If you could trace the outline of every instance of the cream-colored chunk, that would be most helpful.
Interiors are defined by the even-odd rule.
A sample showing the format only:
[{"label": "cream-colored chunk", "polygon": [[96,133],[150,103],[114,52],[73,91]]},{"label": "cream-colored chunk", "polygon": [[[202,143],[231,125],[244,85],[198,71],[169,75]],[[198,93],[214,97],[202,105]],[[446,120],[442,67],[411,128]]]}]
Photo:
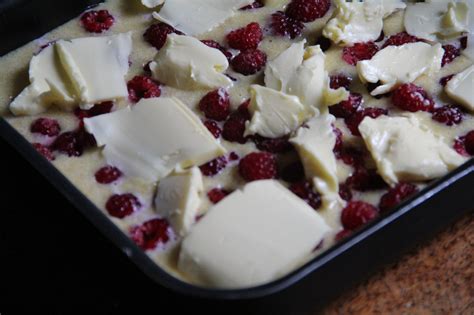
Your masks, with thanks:
[{"label": "cream-colored chunk", "polygon": [[212,287],[229,289],[236,288],[246,288],[270,282],[283,276],[309,260],[313,251],[330,229],[317,212],[279,183],[273,180],[251,182],[241,190],[236,191],[214,206],[194,227],[182,243],[178,266],[179,270],[201,284]]},{"label": "cream-colored chunk", "polygon": [[399,182],[425,181],[439,178],[463,164],[466,160],[441,139],[437,137],[427,128],[422,125],[414,113],[403,117],[394,117],[382,116],[376,119],[365,118],[359,127],[362,136],[377,165],[378,172],[388,184],[395,185]]},{"label": "cream-colored chunk", "polygon": [[155,201],[155,208],[158,214],[169,220],[175,232],[182,236],[188,234],[196,219],[204,190],[202,174],[198,166],[193,168],[173,174],[161,180],[158,185]]},{"label": "cream-colored chunk", "polygon": [[86,129],[95,136],[99,146],[103,147],[103,153],[109,164],[119,167],[127,175],[141,178],[152,181],[157,181],[167,176],[175,169],[182,169],[203,164],[225,153],[225,149],[221,146],[193,112],[177,98],[155,98],[142,100],[131,108],[127,108],[119,111],[85,120]]},{"label": "cream-colored chunk", "polygon": [[141,0],[141,3],[145,6],[149,8],[153,8],[157,7],[165,2],[165,0]]},{"label": "cream-colored chunk", "polygon": [[444,53],[443,47],[439,44],[432,46],[426,43],[421,42],[405,44],[401,46],[389,46],[380,51],[370,60],[366,60],[358,62],[357,69],[360,79],[364,82],[376,83],[378,82],[383,83],[370,93],[373,95],[377,95],[386,93],[392,90],[401,84],[413,82],[422,75],[429,75],[438,72],[441,68],[441,63]]},{"label": "cream-colored chunk", "polygon": [[203,89],[213,89],[232,85],[232,82],[224,73],[229,66],[228,60],[223,53],[216,49],[207,46],[197,39],[192,37],[182,35],[170,34],[164,47],[158,53],[150,66],[154,78],[167,85],[177,88],[186,90]]},{"label": "cream-colored chunk", "polygon": [[235,14],[241,8],[254,2],[253,0],[170,0],[166,0],[159,13],[155,13],[154,17],[159,20],[169,24],[177,29],[190,36],[198,35],[207,32],[220,25]]},{"label": "cream-colored chunk", "polygon": [[252,115],[251,121],[247,123],[246,135],[258,134],[265,137],[272,138],[276,138],[287,135],[294,131],[315,114],[315,110],[301,103],[298,97],[286,94],[272,89],[257,85],[252,85],[250,90],[252,95],[249,109]]},{"label": "cream-colored chunk", "polygon": [[454,100],[467,109],[474,112],[474,64],[468,68],[462,72],[454,76],[447,84],[445,88],[446,93]]}]

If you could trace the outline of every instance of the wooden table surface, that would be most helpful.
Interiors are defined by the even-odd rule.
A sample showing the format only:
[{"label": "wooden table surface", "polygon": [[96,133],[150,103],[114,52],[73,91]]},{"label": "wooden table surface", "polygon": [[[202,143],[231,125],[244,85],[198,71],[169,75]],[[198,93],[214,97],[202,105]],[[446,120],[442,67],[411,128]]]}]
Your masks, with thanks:
[{"label": "wooden table surface", "polygon": [[472,212],[430,241],[405,255],[395,264],[389,265],[358,286],[346,293],[326,307],[321,313],[330,315],[337,314],[444,314],[474,315],[474,212]]}]

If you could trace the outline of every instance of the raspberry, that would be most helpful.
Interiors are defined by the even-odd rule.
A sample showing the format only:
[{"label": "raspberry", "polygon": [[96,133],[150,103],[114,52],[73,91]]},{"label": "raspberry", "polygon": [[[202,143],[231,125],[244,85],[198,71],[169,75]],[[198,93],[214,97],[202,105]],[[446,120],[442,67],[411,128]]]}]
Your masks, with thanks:
[{"label": "raspberry", "polygon": [[453,149],[459,154],[463,156],[469,156],[468,152],[466,151],[465,142],[464,144],[465,138],[466,137],[460,137],[454,140]]},{"label": "raspberry", "polygon": [[132,194],[114,195],[110,197],[106,204],[106,209],[111,216],[122,219],[130,215],[136,211],[142,206],[140,202],[137,197]]},{"label": "raspberry", "polygon": [[335,239],[336,241],[340,241],[348,237],[352,234],[352,231],[350,230],[345,229],[336,234]]},{"label": "raspberry", "polygon": [[101,33],[110,29],[115,21],[114,17],[106,10],[101,10],[97,11],[89,11],[83,14],[80,19],[81,22],[86,31],[93,33]]},{"label": "raspberry", "polygon": [[324,16],[328,11],[331,5],[329,0],[292,0],[288,6],[286,10],[286,14],[290,17],[305,23],[313,21]]},{"label": "raspberry", "polygon": [[342,131],[338,128],[333,126],[333,130],[336,137],[336,140],[333,150],[337,158],[340,155],[343,149],[343,135]]},{"label": "raspberry", "polygon": [[423,88],[411,83],[407,83],[409,84],[404,84],[397,88],[392,94],[392,101],[395,106],[401,109],[412,112],[423,111],[432,111],[434,107],[434,102],[432,99]]},{"label": "raspberry", "polygon": [[363,102],[363,98],[361,94],[355,93],[350,93],[348,100],[340,102],[340,103],[329,107],[329,112],[333,115],[338,118],[347,118],[354,114],[356,112],[360,110],[361,110],[361,106]]},{"label": "raspberry", "polygon": [[246,126],[246,121],[250,120],[250,114],[248,110],[249,102],[250,101],[246,101],[246,102],[239,106],[238,110],[231,114],[229,118],[225,123],[223,129],[223,138],[228,141],[232,142],[236,142],[242,144],[246,143],[248,138],[243,136],[245,132]]},{"label": "raspberry", "polygon": [[281,178],[285,181],[291,183],[295,183],[304,180],[305,176],[304,168],[303,164],[299,161],[292,163],[283,168],[281,172]]},{"label": "raspberry", "polygon": [[273,34],[279,36],[288,37],[294,39],[302,34],[302,32],[305,27],[303,23],[297,20],[295,20],[289,17],[284,13],[280,11],[278,11],[271,15],[271,20],[270,25]]},{"label": "raspberry", "polygon": [[88,110],[84,110],[77,107],[74,111],[75,116],[81,120],[85,118],[95,117],[101,115],[106,114],[111,112],[114,105],[114,103],[110,101],[109,101],[101,103],[97,104],[96,103],[93,107]]},{"label": "raspberry", "polygon": [[204,176],[212,177],[220,173],[223,169],[225,169],[228,163],[228,161],[226,157],[225,156],[221,156],[199,167],[201,171]]},{"label": "raspberry", "polygon": [[337,89],[342,87],[348,90],[353,80],[353,78],[349,76],[342,74],[338,74],[330,77],[330,85],[331,89]]},{"label": "raspberry", "polygon": [[127,83],[130,101],[135,103],[144,98],[146,99],[150,98],[159,97],[161,94],[161,89],[159,84],[155,81],[148,77],[144,76],[136,76]]},{"label": "raspberry", "polygon": [[222,133],[222,130],[216,121],[210,120],[208,120],[204,122],[204,124],[206,127],[217,140],[221,135]]},{"label": "raspberry", "polygon": [[74,132],[66,132],[58,136],[51,146],[53,150],[66,154],[71,157],[78,157],[82,155],[84,151],[84,145],[81,140],[78,133],[73,131]]},{"label": "raspberry", "polygon": [[205,114],[206,118],[211,119],[218,121],[226,120],[230,113],[230,104],[229,95],[226,90],[222,89],[218,89],[210,92],[202,98],[199,104],[199,109]]},{"label": "raspberry", "polygon": [[390,46],[400,46],[409,43],[413,43],[421,41],[420,39],[407,33],[408,32],[403,32],[390,36],[384,44],[383,43],[382,49],[387,47]]},{"label": "raspberry", "polygon": [[226,37],[228,43],[230,47],[235,49],[240,50],[256,49],[261,41],[262,41],[263,37],[262,29],[258,23],[253,22],[242,28],[233,31],[229,33]]},{"label": "raspberry", "polygon": [[343,48],[342,58],[347,64],[355,66],[358,61],[367,60],[371,59],[379,50],[378,46],[372,42],[365,43],[357,43],[352,46]]},{"label": "raspberry", "polygon": [[321,195],[313,190],[313,186],[311,182],[305,180],[301,182],[292,184],[289,189],[295,194],[302,199],[309,205],[314,209],[317,210],[321,207],[322,204]]},{"label": "raspberry", "polygon": [[360,132],[358,128],[360,124],[363,120],[366,117],[370,117],[374,119],[380,116],[385,115],[389,112],[388,111],[384,109],[380,108],[375,108],[367,107],[369,108],[364,108],[361,110],[357,111],[349,117],[345,118],[345,122],[347,126],[353,135],[358,136],[360,136]]},{"label": "raspberry", "polygon": [[352,200],[353,197],[351,189],[345,184],[340,184],[339,187],[339,194],[342,199],[348,202]]},{"label": "raspberry", "polygon": [[442,78],[441,78],[439,82],[441,84],[439,85],[446,86],[449,81],[454,77],[454,74],[446,76]]},{"label": "raspberry", "polygon": [[56,136],[60,133],[61,129],[61,128],[57,120],[53,119],[45,118],[39,118],[33,122],[30,128],[31,133],[38,133],[42,135],[52,137]]},{"label": "raspberry", "polygon": [[341,216],[341,220],[343,225],[345,229],[351,230],[355,230],[378,216],[378,212],[377,208],[367,203],[360,201],[351,201],[343,210]]},{"label": "raspberry", "polygon": [[252,137],[253,142],[254,142],[259,150],[268,152],[273,153],[281,153],[288,152],[292,147],[290,143],[289,142],[289,136],[285,136],[278,138],[273,139],[271,138],[266,138],[259,135],[256,135]]},{"label": "raspberry", "polygon": [[460,48],[458,48],[452,45],[443,45],[444,53],[442,60],[442,65],[443,67],[448,64],[454,61],[454,59],[455,59],[461,55],[461,51]]},{"label": "raspberry", "polygon": [[209,199],[213,204],[217,204],[219,202],[223,199],[230,194],[230,192],[226,190],[219,188],[215,188],[213,189],[207,193],[207,195]]},{"label": "raspberry", "polygon": [[336,150],[336,157],[344,162],[344,164],[351,166],[357,167],[363,165],[364,160],[363,153],[360,151],[354,148],[350,147],[344,147],[343,149],[338,152]]},{"label": "raspberry", "polygon": [[224,47],[217,42],[213,40],[202,40],[200,41],[206,45],[206,46],[217,49],[223,53],[229,61],[231,60],[233,56],[231,52],[230,52]]},{"label": "raspberry", "polygon": [[267,61],[267,56],[263,51],[256,49],[258,50],[249,50],[243,51],[238,55],[232,59],[231,64],[233,69],[237,72],[244,75],[251,75],[256,73],[260,71],[265,65]]},{"label": "raspberry", "polygon": [[39,153],[45,158],[50,161],[54,161],[55,159],[55,157],[51,150],[46,146],[39,143],[34,143],[32,144],[38,153]]},{"label": "raspberry", "polygon": [[264,2],[263,4],[262,0],[256,0],[251,4],[241,8],[240,10],[244,11],[246,10],[250,10],[259,8],[264,7]]},{"label": "raspberry", "polygon": [[461,123],[463,119],[463,113],[459,107],[451,105],[445,105],[445,106],[438,108],[434,109],[432,113],[432,119],[439,122],[447,125],[450,126]]},{"label": "raspberry", "polygon": [[184,34],[171,26],[165,23],[161,22],[156,24],[151,25],[145,32],[143,36],[146,41],[154,47],[159,50],[165,45],[168,35],[174,33],[181,35]]},{"label": "raspberry", "polygon": [[123,175],[121,171],[117,168],[112,166],[105,166],[97,171],[95,174],[95,178],[98,183],[103,184],[110,184],[116,181]]},{"label": "raspberry", "polygon": [[470,156],[468,155],[474,156],[474,130],[473,130],[469,132],[464,136],[460,137],[456,139],[454,145],[454,149],[460,154],[464,156]]},{"label": "raspberry", "polygon": [[419,191],[415,185],[407,183],[399,183],[398,185],[391,189],[385,194],[383,195],[379,204],[380,211],[385,211],[389,210],[393,208],[411,196],[415,194]]},{"label": "raspberry", "polygon": [[232,151],[229,155],[229,161],[236,161],[240,159],[239,155],[237,153],[233,152]]},{"label": "raspberry", "polygon": [[275,157],[271,153],[265,152],[255,152],[250,154],[249,154],[242,159],[239,164],[239,172],[242,177],[248,182],[258,180],[271,179],[276,178],[277,174],[277,165]]},{"label": "raspberry", "polygon": [[347,187],[355,190],[365,192],[363,191],[377,190],[386,187],[386,184],[382,178],[378,174],[375,170],[369,170],[362,166],[358,166],[353,174],[348,178],[347,177],[346,183]]},{"label": "raspberry", "polygon": [[131,239],[143,250],[151,250],[155,248],[160,244],[165,244],[169,241],[170,237],[169,232],[170,228],[169,224],[166,220],[162,219],[154,219],[144,223],[140,226],[135,227],[130,230]]}]

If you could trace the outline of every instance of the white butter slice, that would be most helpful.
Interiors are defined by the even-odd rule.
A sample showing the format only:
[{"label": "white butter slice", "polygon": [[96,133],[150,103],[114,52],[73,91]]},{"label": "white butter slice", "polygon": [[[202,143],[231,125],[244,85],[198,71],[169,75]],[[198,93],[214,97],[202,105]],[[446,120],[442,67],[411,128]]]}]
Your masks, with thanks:
[{"label": "white butter slice", "polygon": [[425,181],[441,177],[464,163],[467,160],[457,153],[441,139],[437,137],[427,128],[421,125],[415,114],[410,114],[405,117],[394,117],[382,116],[376,119],[365,118],[359,127],[362,136],[377,165],[378,172],[388,184],[395,185],[399,182]]},{"label": "white butter slice", "polygon": [[469,19],[468,15],[469,7],[465,2],[445,1],[438,0],[424,3],[409,4],[405,12],[404,23],[407,32],[419,38],[425,39],[430,41],[447,40],[453,39],[459,37],[463,32],[468,31],[468,25]]},{"label": "white butter slice", "polygon": [[128,97],[128,92],[125,77],[129,68],[129,58],[132,48],[132,42],[131,33],[125,33],[116,35],[104,37],[98,37],[80,38],[69,41],[61,40],[56,44],[63,66],[71,79],[78,95],[82,103],[88,105],[105,101]]},{"label": "white butter slice", "polygon": [[323,110],[330,105],[336,104],[348,98],[348,94],[346,90],[342,88],[335,90],[330,89],[329,84],[329,76],[325,69],[325,55],[321,50],[319,46],[313,46],[305,49],[305,40],[292,44],[288,49],[284,51],[276,58],[268,63],[265,72],[265,85],[270,88],[292,95],[297,95],[303,104]]},{"label": "white butter slice", "polygon": [[313,118],[302,127],[298,129],[297,134],[290,141],[295,147],[299,154],[303,164],[305,171],[307,177],[314,180],[315,178],[320,179],[318,186],[325,192],[338,192],[338,180],[336,166],[337,168],[336,158],[333,150],[336,143],[336,136],[333,130],[333,125],[335,121],[335,117],[329,114],[324,114]]},{"label": "white butter slice", "polygon": [[253,182],[228,196],[209,211],[194,227],[182,243],[178,266],[179,270],[207,286],[229,289],[234,288],[246,288],[267,283],[283,276],[309,260],[313,251],[330,229],[318,213],[277,181],[268,180]]},{"label": "white butter slice", "polygon": [[447,84],[445,88],[446,93],[454,100],[467,109],[474,112],[474,64],[468,68],[462,72],[454,76]]},{"label": "white butter slice", "polygon": [[165,2],[165,0],[141,0],[141,3],[145,6],[149,8],[153,8],[157,7]]},{"label": "white butter slice", "polygon": [[167,85],[177,88],[186,90],[203,89],[213,89],[232,85],[232,81],[224,73],[229,66],[228,60],[223,53],[216,49],[207,46],[197,39],[192,37],[182,35],[170,34],[164,47],[158,53],[150,66],[154,78]]},{"label": "white butter slice", "polygon": [[295,130],[315,114],[315,110],[308,106],[302,104],[298,97],[286,94],[272,89],[257,85],[252,85],[250,89],[252,97],[249,109],[252,115],[251,121],[247,123],[246,135],[258,134],[268,138],[278,138],[289,134]]},{"label": "white butter slice", "polygon": [[225,149],[221,146],[193,112],[177,98],[155,98],[142,100],[133,107],[85,120],[86,129],[95,136],[98,145],[104,147],[103,153],[110,164],[118,167],[130,176],[134,176],[153,181],[157,181],[167,176],[175,169],[183,169],[203,164],[225,153]]},{"label": "white butter slice", "polygon": [[154,13],[155,18],[168,24],[190,36],[195,36],[207,32],[220,25],[235,14],[241,8],[254,2],[254,0],[170,0],[166,0],[164,5],[158,13]]},{"label": "white butter slice", "polygon": [[348,2],[344,0],[335,0],[336,7],[335,17],[329,21],[323,30],[323,35],[337,44],[346,45],[350,45],[361,42],[375,41],[380,35],[383,28],[383,18],[388,16],[397,10],[407,7],[404,2],[399,0],[376,0],[360,2],[356,1]]},{"label": "white butter slice", "polygon": [[198,166],[191,169],[174,174],[161,180],[158,185],[155,201],[155,208],[158,214],[169,220],[175,232],[182,236],[188,234],[196,219],[204,190],[202,174]]},{"label": "white butter slice", "polygon": [[422,75],[429,75],[441,70],[441,63],[444,53],[443,47],[439,44],[432,46],[426,43],[421,42],[405,44],[401,46],[389,46],[380,51],[370,60],[366,60],[358,62],[357,69],[360,79],[364,82],[376,83],[378,82],[383,83],[371,92],[372,96],[386,93],[392,90],[401,84],[413,82]]}]

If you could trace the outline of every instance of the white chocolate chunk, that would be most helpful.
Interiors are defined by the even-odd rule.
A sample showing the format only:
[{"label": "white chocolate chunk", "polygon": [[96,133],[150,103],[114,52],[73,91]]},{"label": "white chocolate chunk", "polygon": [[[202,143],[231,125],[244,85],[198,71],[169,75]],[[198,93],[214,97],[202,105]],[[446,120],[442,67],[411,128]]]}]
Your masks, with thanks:
[{"label": "white chocolate chunk", "polygon": [[268,138],[278,138],[289,134],[297,129],[304,122],[314,115],[315,111],[310,107],[302,104],[298,97],[290,95],[268,88],[257,85],[252,85],[250,90],[252,96],[249,108],[252,115],[251,121],[247,123],[246,135],[258,134]]},{"label": "white chocolate chunk", "polygon": [[474,112],[474,64],[468,68],[462,72],[454,76],[447,84],[445,88],[446,93],[454,100],[467,109]]},{"label": "white chocolate chunk", "polygon": [[335,117],[329,114],[325,114],[313,118],[298,130],[296,136],[289,141],[295,145],[303,164],[307,178],[313,179],[317,178],[321,180],[318,185],[326,192],[338,192],[338,180],[336,166],[337,168],[336,158],[333,150],[336,143],[336,136],[333,129],[333,125],[335,121]]},{"label": "white chocolate chunk", "polygon": [[167,218],[170,222],[174,230],[181,236],[188,234],[196,219],[204,190],[202,174],[198,167],[194,167],[188,170],[174,174],[161,180],[158,185],[155,201],[155,206],[157,213],[163,217]]},{"label": "white chocolate chunk", "polygon": [[468,12],[470,9],[465,2],[443,1],[431,1],[424,3],[409,4],[405,12],[404,24],[408,33],[417,37],[431,41],[448,40],[459,37],[463,32],[468,31],[468,21],[469,23]]},{"label": "white chocolate chunk", "polygon": [[444,53],[443,47],[439,44],[432,46],[426,43],[421,42],[405,44],[401,46],[389,46],[380,51],[370,60],[366,60],[358,62],[357,69],[360,79],[364,82],[376,83],[378,82],[383,83],[371,92],[372,96],[386,93],[392,90],[401,84],[413,82],[422,75],[429,75],[441,70],[441,63]]},{"label": "white chocolate chunk", "polygon": [[392,117],[384,116],[374,119],[368,117],[363,120],[359,127],[362,136],[377,165],[378,172],[388,184],[395,185],[399,182],[425,181],[439,178],[463,164],[467,160],[457,153],[441,139],[437,137],[427,128],[422,125],[415,114],[410,114],[405,117]]},{"label": "white chocolate chunk", "polygon": [[179,270],[198,282],[207,286],[227,289],[236,288],[246,288],[270,282],[283,276],[309,260],[313,251],[330,229],[317,212],[279,183],[273,180],[251,182],[241,190],[236,191],[214,206],[194,227],[182,243],[178,266]]},{"label": "white chocolate chunk", "polygon": [[154,78],[167,85],[177,88],[186,90],[203,89],[212,89],[231,86],[232,82],[224,73],[229,66],[228,60],[223,53],[216,49],[207,46],[197,39],[192,37],[174,34],[170,34],[164,47],[158,53],[150,66]]},{"label": "white chocolate chunk", "polygon": [[149,8],[153,8],[157,7],[165,2],[165,0],[141,0],[141,3],[145,6]]},{"label": "white chocolate chunk", "polygon": [[96,103],[128,97],[128,92],[124,76],[128,73],[129,63],[128,59],[132,49],[132,42],[131,33],[125,33],[106,37],[98,37],[80,38],[69,41],[62,40],[58,41],[56,45],[63,65],[70,78],[81,101],[84,106]]},{"label": "white chocolate chunk", "polygon": [[85,120],[86,129],[95,136],[98,146],[104,146],[103,153],[109,164],[119,167],[126,175],[140,177],[146,180],[157,181],[167,176],[175,169],[183,169],[203,164],[225,153],[225,149],[221,146],[193,112],[177,98],[155,98],[142,100],[132,108],[127,108],[119,111]]},{"label": "white chocolate chunk", "polygon": [[155,18],[168,24],[181,31],[187,35],[192,36],[198,35],[207,32],[220,25],[235,14],[241,8],[254,2],[253,0],[170,0],[166,0],[164,5],[158,13],[154,13]]}]

